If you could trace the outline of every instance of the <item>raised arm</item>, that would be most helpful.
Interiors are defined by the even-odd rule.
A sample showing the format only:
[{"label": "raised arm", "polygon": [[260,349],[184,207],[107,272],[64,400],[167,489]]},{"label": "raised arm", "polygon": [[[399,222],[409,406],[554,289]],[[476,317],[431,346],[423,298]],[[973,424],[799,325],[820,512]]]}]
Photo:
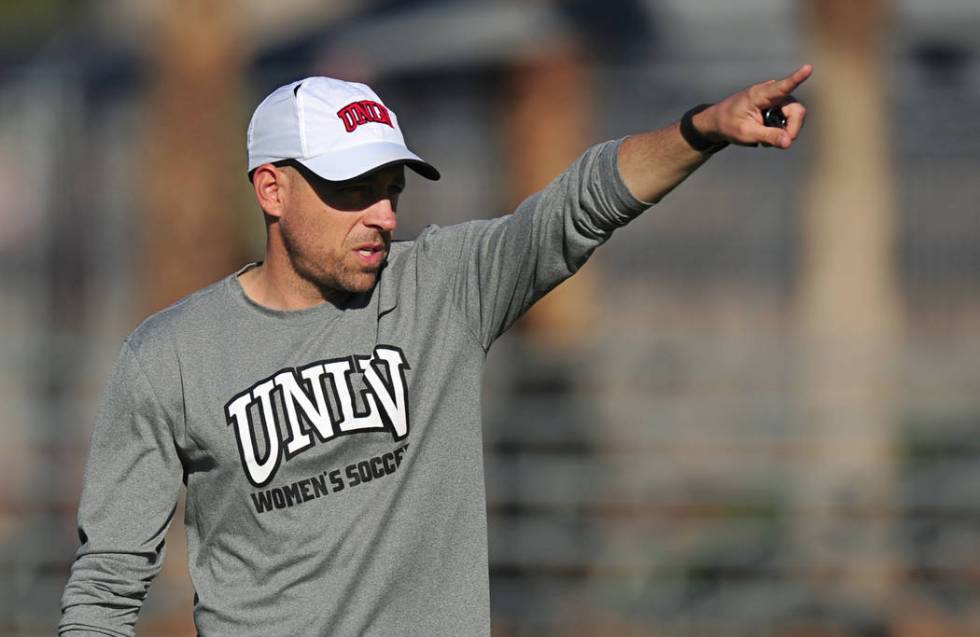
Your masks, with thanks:
[{"label": "raised arm", "polygon": [[[784,149],[790,148],[804,124],[805,107],[792,98],[792,92],[812,74],[811,65],[803,65],[787,77],[755,84],[736,93],[694,115],[692,122],[697,133],[714,143],[728,142],[744,146],[761,145]],[[695,150],[682,135],[679,121],[664,128],[630,137],[619,148],[619,169],[624,182],[632,194],[639,200],[653,203],[661,199],[709,158],[712,153]],[[763,123],[763,110],[779,105],[787,119],[785,128],[766,127]]]},{"label": "raised arm", "polygon": [[[592,147],[544,189],[524,201],[513,214],[493,220],[472,222],[443,229],[430,228],[418,241],[421,259],[448,273],[453,300],[470,331],[485,349],[538,299],[575,272],[610,235],[666,195],[709,157],[711,152],[699,152],[682,136],[679,122],[662,129]],[[803,127],[804,107],[791,98],[791,92],[812,73],[808,64],[782,80],[753,85],[699,112],[692,119],[696,134],[706,146],[727,142],[743,145],[762,144],[787,149]],[[787,120],[785,129],[764,126],[762,110],[780,105]],[[433,275],[426,280],[442,282],[442,278]]]}]

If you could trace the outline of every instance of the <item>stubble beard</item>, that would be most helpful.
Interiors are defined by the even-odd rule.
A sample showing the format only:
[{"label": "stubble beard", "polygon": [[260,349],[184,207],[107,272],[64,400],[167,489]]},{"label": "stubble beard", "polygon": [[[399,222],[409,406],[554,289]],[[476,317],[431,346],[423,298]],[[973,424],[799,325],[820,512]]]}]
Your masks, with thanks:
[{"label": "stubble beard", "polygon": [[[325,299],[338,300],[352,294],[359,294],[368,292],[376,285],[379,274],[387,262],[387,255],[378,267],[367,270],[353,262],[353,251],[345,251],[342,258],[336,259],[327,256],[319,260],[312,258],[298,247],[294,237],[289,232],[283,232],[284,243],[292,268],[298,277],[317,288]],[[389,244],[386,240],[386,251]]]}]

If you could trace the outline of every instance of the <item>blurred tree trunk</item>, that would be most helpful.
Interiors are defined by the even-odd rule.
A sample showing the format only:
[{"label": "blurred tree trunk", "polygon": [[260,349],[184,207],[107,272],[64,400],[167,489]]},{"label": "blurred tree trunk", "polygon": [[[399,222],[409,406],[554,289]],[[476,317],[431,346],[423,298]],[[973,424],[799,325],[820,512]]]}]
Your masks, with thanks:
[{"label": "blurred tree trunk", "polygon": [[[571,47],[557,46],[553,50],[536,56],[512,71],[510,86],[514,98],[507,108],[504,123],[510,190],[509,203],[511,210],[526,197],[542,188],[563,171],[586,149],[592,139],[591,124],[594,115],[589,71]],[[534,306],[520,325],[537,346],[557,350],[588,340],[594,328],[598,273],[594,257],[573,277],[563,283]]]},{"label": "blurred tree trunk", "polygon": [[[244,75],[243,27],[238,18],[239,7],[221,0],[175,0],[160,11],[158,39],[150,44],[154,70],[148,105],[147,134],[144,147],[145,169],[142,198],[145,210],[138,253],[140,308],[142,315],[163,308],[183,296],[222,277],[238,266],[243,252],[241,226],[246,213],[242,208],[245,179],[244,147],[245,123],[241,115],[241,92]],[[145,613],[140,622],[142,634],[194,634],[192,615],[192,590],[188,575],[183,509],[180,505],[167,537],[167,557],[155,588],[158,595],[175,601],[164,616]],[[257,214],[246,222],[262,223]],[[161,595],[161,588],[169,589],[168,595]]]},{"label": "blurred tree trunk", "polygon": [[814,130],[807,131],[816,151],[804,203],[802,277],[798,309],[804,359],[802,379],[805,410],[803,485],[798,537],[807,571],[814,581],[871,603],[885,601],[895,585],[896,557],[890,534],[895,503],[895,427],[898,416],[894,386],[902,333],[902,311],[896,271],[896,222],[892,196],[888,109],[885,103],[886,49],[889,16],[886,0],[811,0],[808,5],[815,71],[811,117]]},{"label": "blurred tree trunk", "polygon": [[[237,266],[243,252],[239,220],[246,215],[240,205],[245,182],[244,123],[241,113],[241,91],[244,69],[242,28],[234,4],[215,0],[178,0],[161,11],[159,39],[151,45],[155,71],[148,109],[144,193],[146,215],[140,242],[142,310],[146,312],[158,310],[190,292],[224,276]],[[254,223],[262,223],[257,214]]]}]

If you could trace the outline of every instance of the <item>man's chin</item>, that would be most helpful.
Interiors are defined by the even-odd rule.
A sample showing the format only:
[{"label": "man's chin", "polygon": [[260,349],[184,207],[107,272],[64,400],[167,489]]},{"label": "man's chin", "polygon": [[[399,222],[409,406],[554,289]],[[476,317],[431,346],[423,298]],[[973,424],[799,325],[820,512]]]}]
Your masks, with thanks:
[{"label": "man's chin", "polygon": [[365,272],[359,273],[351,277],[345,282],[344,289],[350,293],[361,294],[371,291],[377,283],[379,277],[380,267],[377,271]]}]

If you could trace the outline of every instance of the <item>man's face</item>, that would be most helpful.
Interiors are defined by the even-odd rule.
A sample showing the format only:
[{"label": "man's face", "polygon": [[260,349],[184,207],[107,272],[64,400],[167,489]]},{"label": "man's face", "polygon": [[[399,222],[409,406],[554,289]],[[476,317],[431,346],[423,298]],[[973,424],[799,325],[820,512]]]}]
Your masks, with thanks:
[{"label": "man's face", "polygon": [[283,212],[279,220],[281,232],[290,261],[298,275],[323,289],[359,293],[366,292],[373,288],[389,251],[392,234],[397,224],[396,213],[398,198],[405,185],[404,168],[396,164],[345,182],[330,182],[319,178],[311,172],[290,167],[282,169],[288,174],[288,191]]}]

